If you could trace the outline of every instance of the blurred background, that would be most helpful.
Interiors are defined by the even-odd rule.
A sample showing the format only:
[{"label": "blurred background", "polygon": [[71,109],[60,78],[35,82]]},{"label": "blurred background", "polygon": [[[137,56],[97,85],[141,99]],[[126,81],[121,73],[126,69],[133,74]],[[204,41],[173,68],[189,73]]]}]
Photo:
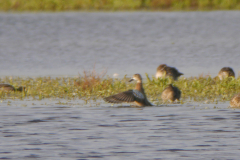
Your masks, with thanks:
[{"label": "blurred background", "polygon": [[217,10],[222,9],[226,10],[233,9],[240,9],[240,0],[67,0],[69,1],[61,0],[0,0],[0,9],[3,11],[10,11],[8,10],[16,11],[68,11],[77,10],[75,11],[84,10],[105,10],[103,11],[110,10],[112,11],[117,10]]}]

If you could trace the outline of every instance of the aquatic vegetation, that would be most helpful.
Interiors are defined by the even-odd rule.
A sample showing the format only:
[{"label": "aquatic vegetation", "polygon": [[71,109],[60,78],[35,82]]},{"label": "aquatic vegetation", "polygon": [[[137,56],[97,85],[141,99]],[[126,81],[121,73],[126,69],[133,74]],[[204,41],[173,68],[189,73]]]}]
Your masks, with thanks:
[{"label": "aquatic vegetation", "polygon": [[0,10],[3,11],[61,11],[84,10],[214,10],[225,9],[223,10],[236,9],[240,9],[240,0],[69,0],[65,1],[63,0],[0,0]]},{"label": "aquatic vegetation", "polygon": [[[14,87],[23,86],[27,87],[25,92],[4,91],[0,91],[0,97],[2,100],[11,99],[24,99],[31,98],[37,100],[41,100],[45,98],[57,99],[58,98],[70,100],[76,99],[80,99],[85,101],[86,103],[91,100],[95,101],[114,94],[134,88],[135,83],[128,83],[129,78],[126,76],[120,79],[116,79],[105,76],[105,73],[98,74],[95,72],[84,72],[83,75],[78,74],[78,77],[37,77],[33,78],[27,77],[5,77],[0,79],[0,83],[5,83],[13,85]],[[177,82],[170,78],[155,79],[154,77],[150,78],[146,73],[146,77],[147,78],[143,77],[143,86],[145,89],[146,94],[149,100],[150,101],[156,104],[163,103],[161,96],[162,91],[170,84],[172,84],[180,89],[182,93],[181,96],[181,103],[192,101],[214,103],[229,101],[236,93],[240,93],[240,78],[237,79],[230,77],[220,81],[220,80],[209,77],[211,76],[202,77],[204,76],[185,78],[181,77]]]}]

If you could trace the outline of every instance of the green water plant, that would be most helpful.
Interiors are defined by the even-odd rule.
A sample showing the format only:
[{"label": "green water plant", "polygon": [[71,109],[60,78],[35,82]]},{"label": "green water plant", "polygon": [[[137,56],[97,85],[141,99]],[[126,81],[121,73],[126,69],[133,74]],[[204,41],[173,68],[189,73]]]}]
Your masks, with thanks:
[{"label": "green water plant", "polygon": [[[70,100],[75,99],[81,99],[87,102],[91,100],[100,100],[104,97],[118,93],[135,87],[135,83],[129,83],[128,81],[131,76],[127,76],[127,75],[122,78],[111,78],[104,73],[99,74],[94,71],[89,72],[85,72],[81,75],[80,73],[77,77],[37,77],[33,78],[29,77],[9,77],[0,78],[0,83],[5,83],[13,85],[15,87],[21,86],[25,86],[26,90],[24,92],[20,92],[8,91],[0,90],[0,99],[4,100],[7,99],[23,99],[30,98],[40,100],[47,98],[55,99],[58,98]],[[182,92],[180,101],[183,103],[189,101],[194,101],[203,102],[207,101],[211,103],[217,103],[223,101],[229,101],[233,95],[240,92],[240,78],[235,79],[231,77],[226,79],[222,80],[215,79],[209,76],[190,77],[188,78],[181,77],[178,81],[175,81],[170,78],[161,78],[157,79],[153,77],[150,78],[148,74],[146,74],[146,77],[143,77],[143,86],[147,95],[149,100],[155,103],[162,103],[161,96],[162,91],[170,84],[179,88]]]}]

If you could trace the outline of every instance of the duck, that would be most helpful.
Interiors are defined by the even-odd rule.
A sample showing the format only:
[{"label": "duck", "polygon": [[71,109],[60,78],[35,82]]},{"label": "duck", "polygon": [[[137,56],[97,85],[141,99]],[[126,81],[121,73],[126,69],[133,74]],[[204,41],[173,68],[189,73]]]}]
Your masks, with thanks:
[{"label": "duck", "polygon": [[16,88],[9,84],[0,84],[0,90],[5,91],[20,91],[21,92],[25,90],[25,87],[19,86],[21,87]]},{"label": "duck", "polygon": [[230,107],[235,108],[239,108],[240,106],[240,93],[239,93],[234,96],[233,97],[230,101]]},{"label": "duck", "polygon": [[110,97],[105,97],[104,100],[109,103],[134,103],[136,105],[141,107],[146,106],[153,106],[148,100],[143,87],[142,82],[142,78],[140,74],[134,74],[132,78],[128,81],[130,82],[134,80],[137,82],[136,85],[135,89],[133,89],[126,91],[114,95],[108,96]]},{"label": "duck", "polygon": [[235,78],[235,74],[232,68],[228,67],[223,67],[219,72],[217,77],[221,80],[222,80],[228,77],[232,77]]},{"label": "duck", "polygon": [[169,77],[174,78],[172,79],[177,80],[179,76],[180,78],[180,76],[184,74],[183,73],[179,72],[176,68],[168,66],[166,64],[162,64],[158,66],[157,71],[155,75],[156,78],[160,78]]},{"label": "duck", "polygon": [[162,97],[163,101],[167,102],[165,101],[175,102],[173,101],[178,100],[179,102],[181,95],[181,91],[176,87],[175,87],[171,84],[169,84],[168,87],[166,87],[163,91],[161,95],[161,99]]}]

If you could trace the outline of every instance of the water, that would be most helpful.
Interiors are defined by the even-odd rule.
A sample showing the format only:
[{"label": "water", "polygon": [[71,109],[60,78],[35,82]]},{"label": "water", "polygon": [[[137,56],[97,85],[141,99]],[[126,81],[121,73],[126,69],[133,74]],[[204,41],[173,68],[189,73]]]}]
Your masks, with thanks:
[{"label": "water", "polygon": [[131,75],[137,73],[154,75],[157,67],[163,63],[176,67],[188,77],[193,76],[197,76],[202,73],[216,76],[220,69],[225,66],[231,66],[238,75],[239,69],[240,34],[239,11],[219,11],[215,12],[125,12],[87,13],[81,12],[59,13],[28,13],[18,14],[0,13],[0,59],[1,75],[38,76],[76,76],[84,70],[90,70],[94,68],[100,72],[106,69],[108,75],[112,75],[117,72],[121,78],[126,74]]},{"label": "water", "polygon": [[[110,106],[106,104],[96,107],[92,107],[77,105],[54,105],[54,101],[49,105],[39,104],[44,102],[26,107],[14,106],[20,102],[13,102],[12,106],[1,105],[0,110],[0,126],[1,142],[0,146],[1,150],[0,154],[0,158],[13,159],[93,159],[198,159],[238,159],[239,155],[239,148],[240,114],[239,110],[226,109],[227,104],[218,104],[219,108],[213,109],[211,105],[207,104],[199,105],[183,105],[185,106],[176,105],[138,108]],[[78,101],[71,101],[76,103]]]},{"label": "water", "polygon": [[[110,12],[102,13],[25,13],[21,14],[5,13],[0,13],[0,58],[1,76],[75,76],[86,70],[95,69],[100,72],[106,68],[110,76],[117,72],[121,76],[126,74],[131,75],[135,73],[154,75],[157,66],[162,63],[177,67],[186,77],[197,76],[202,73],[215,76],[223,66],[232,66],[237,75],[239,71],[240,32],[239,11],[219,11],[215,12],[124,12],[114,13]],[[113,105],[105,103],[101,100],[86,104],[81,100],[46,99],[39,101],[29,99],[21,100],[8,100],[1,100],[0,107],[0,159],[118,159],[235,159],[239,159],[239,148],[240,114],[239,110],[230,109],[228,101],[217,104],[210,104],[191,102],[180,104],[164,105],[151,107],[137,108],[124,105]]]}]

